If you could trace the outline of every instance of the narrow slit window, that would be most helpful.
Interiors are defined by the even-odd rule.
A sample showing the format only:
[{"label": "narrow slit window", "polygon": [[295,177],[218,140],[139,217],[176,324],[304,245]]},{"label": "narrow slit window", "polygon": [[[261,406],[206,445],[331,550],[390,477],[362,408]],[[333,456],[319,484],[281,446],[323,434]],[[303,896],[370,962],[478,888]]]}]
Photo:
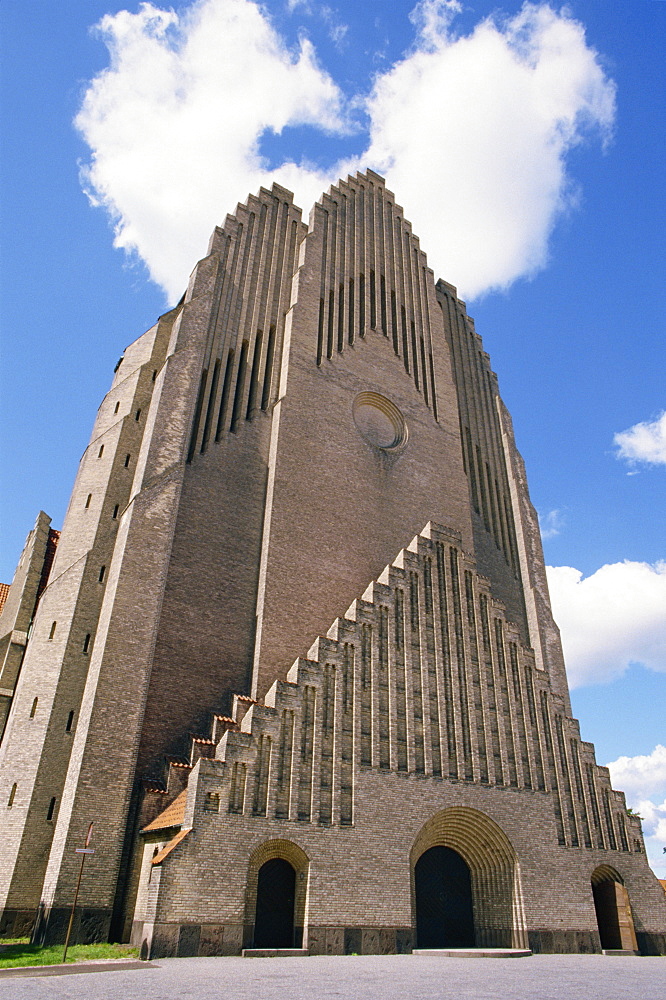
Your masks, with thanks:
[{"label": "narrow slit window", "polygon": [[56,801],[56,797],[52,797],[50,801],[46,817],[47,821],[52,821],[55,809]]},{"label": "narrow slit window", "polygon": [[153,370],[152,377],[152,382],[154,382],[156,381],[157,371],[158,370]]},{"label": "narrow slit window", "polygon": [[251,420],[255,409],[259,383],[259,370],[261,358],[261,352],[263,340],[263,334],[261,330],[257,330],[254,348],[249,390],[246,414],[246,419]]},{"label": "narrow slit window", "polygon": [[331,359],[333,352],[333,333],[334,311],[334,293],[331,289],[329,293],[328,312],[327,343],[327,358]]},{"label": "narrow slit window", "polygon": [[231,425],[230,429],[232,433],[236,432],[237,427],[240,416],[247,363],[248,342],[243,340],[239,362],[232,413]]},{"label": "narrow slit window", "polygon": [[403,361],[406,373],[410,373],[409,361],[406,313],[405,307],[401,306],[402,343],[403,351]]},{"label": "narrow slit window", "polygon": [[29,715],[29,718],[34,718],[36,714],[38,703],[38,699],[36,696],[33,701]]},{"label": "narrow slit window", "polygon": [[201,376],[199,390],[195,410],[189,447],[187,457],[187,462],[191,463],[194,456],[199,430],[201,415],[205,394],[208,375],[208,370],[204,369]]},{"label": "narrow slit window", "polygon": [[91,639],[91,634],[89,633],[85,636],[82,648],[82,653],[88,653]]},{"label": "narrow slit window", "polygon": [[261,405],[262,410],[266,411],[270,401],[270,394],[274,355],[275,345],[275,327],[271,326],[269,332],[269,337],[268,342]]},{"label": "narrow slit window", "polygon": [[120,405],[120,401],[117,401],[115,405],[114,412],[114,414],[117,414],[119,410]]},{"label": "narrow slit window", "polygon": [[118,514],[119,510],[119,503],[114,506],[112,517],[113,519],[117,519]]},{"label": "narrow slit window", "polygon": [[124,465],[125,469],[129,467],[131,455],[127,454],[125,458]]},{"label": "narrow slit window", "polygon": [[210,438],[218,382],[221,362],[218,357],[215,362],[208,402],[206,417],[204,423],[204,428],[200,450],[201,454],[205,452]]},{"label": "narrow slit window", "polygon": [[324,299],[320,297],[318,328],[317,355],[317,365],[320,366],[323,354],[323,335],[324,313]]},{"label": "narrow slit window", "polygon": [[370,270],[370,326],[372,329],[376,329],[376,299],[375,276],[374,270]]},{"label": "narrow slit window", "polygon": [[8,808],[12,808],[14,801],[17,789],[17,783],[13,783],[10,793],[7,805]]},{"label": "narrow slit window", "polygon": [[56,621],[53,621],[51,625],[50,631],[48,636],[49,640],[53,639],[56,631],[57,623]]},{"label": "narrow slit window", "polygon": [[380,299],[381,321],[381,326],[383,334],[386,336],[388,335],[387,320],[387,309],[386,286],[385,276],[382,274],[380,277]]},{"label": "narrow slit window", "polygon": [[221,400],[216,429],[215,440],[219,440],[224,429],[233,367],[234,357],[234,350],[229,350],[227,357]]},{"label": "narrow slit window", "polygon": [[92,498],[92,494],[88,494],[85,505],[85,509],[89,509]]},{"label": "narrow slit window", "polygon": [[413,367],[413,377],[417,390],[420,389],[419,382],[418,365],[417,354],[416,333],[415,324],[413,320],[410,321],[411,331],[412,363]]},{"label": "narrow slit window", "polygon": [[359,277],[359,334],[362,339],[365,334],[365,275],[361,274]]},{"label": "narrow slit window", "polygon": [[103,582],[105,577],[106,570],[106,566],[102,565],[99,572],[99,582]]},{"label": "narrow slit window", "polygon": [[348,340],[349,344],[353,344],[354,340],[354,279],[350,277],[348,284],[349,291],[348,294]]},{"label": "narrow slit window", "polygon": [[104,445],[102,444],[99,449],[98,454],[98,458],[101,458],[103,454],[104,450]]},{"label": "narrow slit window", "polygon": [[135,416],[135,420],[137,423],[140,419],[141,413],[142,412],[140,408],[138,409],[137,410]]},{"label": "narrow slit window", "polygon": [[74,712],[75,711],[71,710],[68,715],[66,726],[66,732],[70,732],[72,731],[74,716]]},{"label": "narrow slit window", "polygon": [[338,352],[342,352],[344,347],[344,287],[343,283],[339,283],[338,306],[338,341],[337,346]]}]

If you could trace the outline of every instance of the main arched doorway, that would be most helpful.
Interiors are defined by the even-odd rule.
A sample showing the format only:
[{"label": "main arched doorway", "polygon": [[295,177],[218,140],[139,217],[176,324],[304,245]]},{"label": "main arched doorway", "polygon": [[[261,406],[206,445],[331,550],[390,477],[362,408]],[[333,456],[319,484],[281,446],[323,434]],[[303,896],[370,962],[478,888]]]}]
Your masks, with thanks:
[{"label": "main arched doorway", "polygon": [[629,896],[618,872],[609,865],[598,866],[593,873],[591,879],[593,897],[601,945],[602,950],[617,950],[634,951],[638,950]]},{"label": "main arched doorway", "polygon": [[519,866],[515,851],[507,836],[497,823],[486,814],[470,807],[453,806],[435,813],[418,832],[410,853],[412,874],[414,930],[419,947],[526,948],[528,941],[523,908]]},{"label": "main arched doorway", "polygon": [[292,948],[294,944],[294,918],[296,873],[292,865],[283,858],[276,857],[265,862],[258,871],[256,911],[254,934],[254,947],[259,948]]},{"label": "main arched doorway", "polygon": [[427,850],[419,857],[414,870],[417,948],[457,948],[474,947],[475,939],[470,868],[458,852],[448,847],[438,845]]}]

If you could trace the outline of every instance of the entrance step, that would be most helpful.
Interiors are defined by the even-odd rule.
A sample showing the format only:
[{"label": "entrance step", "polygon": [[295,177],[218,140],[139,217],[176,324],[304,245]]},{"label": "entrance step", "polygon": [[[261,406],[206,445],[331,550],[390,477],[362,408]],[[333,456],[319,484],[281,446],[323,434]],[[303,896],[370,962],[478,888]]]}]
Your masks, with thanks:
[{"label": "entrance step", "polygon": [[286,949],[254,948],[242,949],[242,957],[253,958],[293,957],[307,957],[309,953],[307,949],[298,949],[296,948]]},{"label": "entrance step", "polygon": [[439,957],[476,958],[513,958],[528,957],[532,955],[531,950],[525,949],[491,948],[451,948],[447,949],[414,949],[412,954],[417,955]]},{"label": "entrance step", "polygon": [[602,954],[606,956],[640,956],[640,952],[635,950],[619,949],[603,949]]}]

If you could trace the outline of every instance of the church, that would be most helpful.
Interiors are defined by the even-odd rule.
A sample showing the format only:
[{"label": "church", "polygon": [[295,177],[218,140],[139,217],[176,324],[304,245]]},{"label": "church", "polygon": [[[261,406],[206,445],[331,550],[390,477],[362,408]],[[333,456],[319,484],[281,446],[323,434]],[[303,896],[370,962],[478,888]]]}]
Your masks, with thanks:
[{"label": "church", "polygon": [[554,952],[666,953],[666,900],[646,858],[641,828],[573,720],[559,633],[550,608],[539,530],[508,414],[480,337],[453,286],[435,278],[417,237],[382,177],[369,170],[330,187],[305,223],[291,193],[277,184],[250,197],[216,229],[181,301],[125,350],[97,414],[60,533],[41,512],[26,544],[0,619],[0,935],[32,933],[35,942],[63,941],[87,833],[92,828],[74,929],[77,941],[130,940],[147,956],[233,955],[260,950],[302,954],[390,954],[422,949],[493,948]]}]

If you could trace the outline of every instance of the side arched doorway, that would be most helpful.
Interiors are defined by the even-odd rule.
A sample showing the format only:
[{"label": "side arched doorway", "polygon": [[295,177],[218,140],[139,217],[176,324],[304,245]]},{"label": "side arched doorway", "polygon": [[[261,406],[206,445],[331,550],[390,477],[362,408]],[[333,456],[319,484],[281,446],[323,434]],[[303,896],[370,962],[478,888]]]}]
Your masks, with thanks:
[{"label": "side arched doorway", "polygon": [[592,890],[601,946],[602,950],[615,950],[638,951],[636,936],[628,893],[618,872],[610,866],[604,865],[596,868],[591,877]]},{"label": "side arched doorway", "polygon": [[475,939],[470,868],[460,854],[451,848],[439,845],[430,848],[421,855],[415,865],[414,874],[417,948],[457,948],[474,947]]},{"label": "side arched doorway", "polygon": [[294,917],[296,873],[293,867],[288,861],[278,857],[266,861],[258,871],[256,911],[254,933],[254,947],[259,948],[294,948]]},{"label": "side arched doorway", "polygon": [[301,948],[307,945],[306,917],[309,875],[309,858],[296,843],[285,840],[270,840],[257,845],[249,857],[248,878],[246,886],[243,948]]}]

